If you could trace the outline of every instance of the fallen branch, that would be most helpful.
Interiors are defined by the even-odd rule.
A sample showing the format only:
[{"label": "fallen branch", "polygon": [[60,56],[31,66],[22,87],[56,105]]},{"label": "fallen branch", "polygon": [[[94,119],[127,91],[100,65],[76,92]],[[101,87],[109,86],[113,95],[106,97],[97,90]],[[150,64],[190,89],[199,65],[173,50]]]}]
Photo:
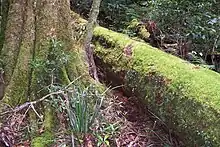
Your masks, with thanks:
[{"label": "fallen branch", "polygon": [[38,100],[29,102],[25,102],[25,103],[19,106],[15,107],[16,108],[10,111],[7,111],[0,114],[0,116],[2,116],[9,113],[15,113],[22,110],[23,109],[27,107],[31,106],[44,100],[50,96],[52,95],[56,95],[65,92],[62,90],[58,90],[60,91],[50,93]]},{"label": "fallen branch", "polygon": [[[29,102],[25,102],[25,103],[19,106],[15,107],[15,109],[1,113],[0,112],[0,116],[2,116],[9,113],[15,113],[19,111],[20,111],[25,108],[30,107],[35,111],[34,107],[32,106],[38,103],[43,101],[49,97],[53,95],[55,95],[59,94],[64,93],[64,90],[58,90],[58,91],[50,93],[37,100]],[[84,75],[82,75],[78,77],[67,85],[64,89],[66,89],[72,84],[83,76]]]}]

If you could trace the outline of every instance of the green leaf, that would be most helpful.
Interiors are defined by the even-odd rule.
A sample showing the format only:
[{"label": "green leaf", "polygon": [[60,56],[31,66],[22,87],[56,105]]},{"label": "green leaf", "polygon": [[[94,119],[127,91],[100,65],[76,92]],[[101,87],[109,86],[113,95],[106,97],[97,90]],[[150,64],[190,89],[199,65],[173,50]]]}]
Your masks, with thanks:
[{"label": "green leaf", "polygon": [[110,146],[110,144],[108,140],[106,140],[105,143],[107,146]]},{"label": "green leaf", "polygon": [[108,139],[109,137],[109,135],[105,135],[104,137],[104,141]]},{"label": "green leaf", "polygon": [[102,136],[98,135],[97,136],[99,141],[103,141],[103,140]]}]

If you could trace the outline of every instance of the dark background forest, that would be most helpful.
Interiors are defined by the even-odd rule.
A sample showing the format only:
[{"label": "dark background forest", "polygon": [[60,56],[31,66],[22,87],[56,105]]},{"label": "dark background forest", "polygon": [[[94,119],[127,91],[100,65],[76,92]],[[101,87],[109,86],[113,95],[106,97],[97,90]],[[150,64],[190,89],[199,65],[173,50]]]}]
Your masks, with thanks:
[{"label": "dark background forest", "polygon": [[[178,44],[174,47],[175,50],[168,48],[168,52],[169,51],[193,62],[197,64],[208,64],[208,67],[219,71],[219,65],[220,59],[219,55],[220,47],[220,1],[214,0],[141,0],[103,0],[100,9],[99,19],[98,23],[101,25],[116,31],[125,33],[132,37],[137,35],[137,28],[132,28],[132,22],[137,22],[139,26],[140,24],[150,25],[146,23],[153,22],[157,30],[153,30],[155,34],[154,39],[163,40],[163,44]],[[91,1],[85,0],[71,0],[71,7],[85,18],[87,18],[91,5]],[[162,44],[158,45],[154,45],[160,48],[167,48]]]}]

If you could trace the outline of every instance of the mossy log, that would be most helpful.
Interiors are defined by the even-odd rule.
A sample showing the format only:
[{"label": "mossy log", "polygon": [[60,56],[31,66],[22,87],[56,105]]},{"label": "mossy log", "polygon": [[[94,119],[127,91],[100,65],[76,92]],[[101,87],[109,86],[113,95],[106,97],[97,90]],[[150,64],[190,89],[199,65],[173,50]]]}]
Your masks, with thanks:
[{"label": "mossy log", "polygon": [[109,30],[101,27],[96,27],[94,33],[94,43],[96,47],[95,52],[97,59],[97,64],[102,65],[103,71],[107,73],[107,78],[115,77],[117,85],[123,84],[125,89],[140,97],[142,101],[168,125],[168,127],[181,137],[186,146],[220,146],[220,75],[217,73],[208,69],[191,64],[179,58],[164,52],[145,43],[132,40],[128,36],[118,33]]}]

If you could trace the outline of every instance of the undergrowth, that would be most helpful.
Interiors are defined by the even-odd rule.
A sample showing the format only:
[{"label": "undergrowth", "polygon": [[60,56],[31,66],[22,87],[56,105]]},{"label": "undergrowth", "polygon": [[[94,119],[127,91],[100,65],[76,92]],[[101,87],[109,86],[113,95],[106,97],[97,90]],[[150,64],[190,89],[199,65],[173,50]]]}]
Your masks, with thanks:
[{"label": "undergrowth", "polygon": [[[68,84],[63,84],[66,83],[62,81],[63,71],[69,60],[69,54],[63,50],[63,44],[59,41],[55,39],[51,39],[49,46],[49,54],[45,60],[40,59],[36,59],[31,62],[31,68],[35,70],[37,74],[37,81],[39,92],[42,95],[49,94],[50,96],[46,99],[49,103],[54,109],[57,114],[63,114],[66,121],[68,127],[66,128],[70,137],[71,135],[72,144],[81,145],[85,145],[89,142],[97,142],[98,146],[104,144],[108,145],[108,139],[111,133],[107,133],[109,128],[108,127],[103,130],[94,130],[94,122],[100,122],[100,120],[97,120],[99,115],[100,109],[102,105],[103,100],[105,96],[105,92],[101,93],[99,89],[93,84],[88,85],[84,85],[80,83],[81,77],[76,77],[76,79]],[[88,133],[93,138],[88,141]],[[110,125],[112,129],[113,126]]]},{"label": "undergrowth", "polygon": [[67,88],[65,88],[58,86],[53,85],[50,87],[52,93],[52,91],[63,90],[63,93],[58,95],[52,96],[52,100],[51,103],[54,108],[59,112],[57,113],[66,113],[67,120],[69,128],[74,139],[77,140],[77,144],[82,144],[86,143],[84,141],[87,134],[92,134],[94,130],[92,128],[96,118],[98,117],[103,100],[105,95],[104,94],[99,92],[94,85],[90,85],[86,87],[81,87],[74,84],[73,84]]}]

